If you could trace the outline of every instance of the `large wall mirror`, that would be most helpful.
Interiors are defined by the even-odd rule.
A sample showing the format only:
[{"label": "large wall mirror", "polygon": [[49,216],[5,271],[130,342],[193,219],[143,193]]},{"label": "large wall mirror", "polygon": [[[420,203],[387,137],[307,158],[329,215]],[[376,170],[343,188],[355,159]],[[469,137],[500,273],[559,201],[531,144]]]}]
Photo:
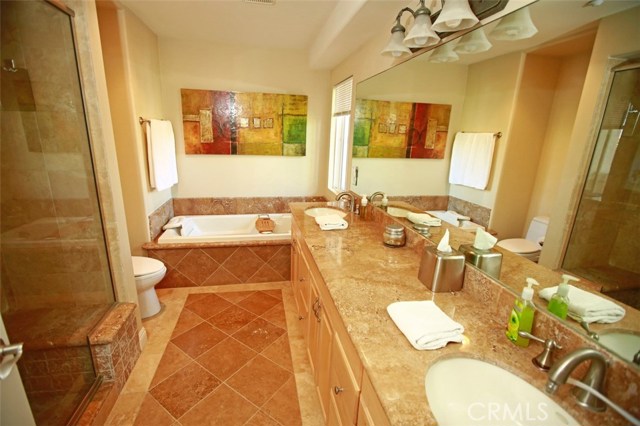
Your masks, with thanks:
[{"label": "large wall mirror", "polygon": [[[602,18],[639,6],[637,1],[609,1],[598,7],[583,7],[583,2],[541,0],[527,7],[538,31],[534,36],[520,40],[495,40],[490,34],[500,21],[494,22],[474,31],[483,31],[492,45],[488,50],[473,54],[457,53],[458,60],[445,63],[433,61],[436,50],[426,52],[357,84],[356,99],[396,102],[451,105],[444,159],[366,158],[356,154],[351,160],[352,168],[358,167],[358,181],[352,181],[351,190],[362,195],[380,191],[392,196],[449,196],[490,209],[489,228],[496,231],[500,239],[524,236],[529,223],[534,216],[547,215],[554,207],[557,182],[565,178],[563,165],[590,65],[592,52]],[[483,191],[448,183],[452,142],[456,133],[461,132],[502,132],[503,137],[497,140],[488,187]],[[630,209],[637,212],[640,198],[637,176],[640,159],[640,122],[632,132],[632,124],[638,121],[638,103],[623,101],[625,107],[617,121],[627,112],[625,125],[614,125],[619,131],[607,133],[607,139],[621,134],[632,135],[618,161],[630,166],[620,176],[618,188],[625,188],[625,198],[614,202],[636,202]],[[640,289],[632,290],[622,299],[630,315],[621,323],[592,326],[606,334],[605,329],[625,329],[640,351],[640,325],[637,321]],[[619,263],[625,263],[636,285],[640,287],[640,257],[630,244],[616,248]],[[522,286],[519,259],[509,264],[511,257],[506,256],[501,281],[519,293]],[[640,85],[627,74],[624,84],[637,99]],[[541,279],[548,281],[547,268],[537,266]],[[585,278],[601,283],[605,278],[591,275]],[[461,38],[448,42],[454,51]],[[614,155],[602,147],[601,158]],[[571,326],[583,331],[577,322],[570,321]],[[592,197],[583,207],[598,201]],[[601,180],[591,185],[606,186]],[[571,260],[581,257],[573,251]],[[568,269],[579,276],[581,271]],[[580,253],[583,260],[590,254]],[[636,212],[635,224],[639,229]]]}]

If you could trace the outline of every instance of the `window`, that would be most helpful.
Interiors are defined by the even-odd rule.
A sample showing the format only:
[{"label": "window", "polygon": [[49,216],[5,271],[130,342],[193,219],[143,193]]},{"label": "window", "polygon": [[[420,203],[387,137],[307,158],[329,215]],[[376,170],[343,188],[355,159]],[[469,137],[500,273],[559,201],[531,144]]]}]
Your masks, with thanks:
[{"label": "window", "polygon": [[350,78],[336,85],[333,90],[332,115],[330,142],[329,179],[328,185],[331,190],[337,193],[347,189],[347,185],[349,150],[349,140],[351,124],[351,114],[352,98],[353,78]]}]

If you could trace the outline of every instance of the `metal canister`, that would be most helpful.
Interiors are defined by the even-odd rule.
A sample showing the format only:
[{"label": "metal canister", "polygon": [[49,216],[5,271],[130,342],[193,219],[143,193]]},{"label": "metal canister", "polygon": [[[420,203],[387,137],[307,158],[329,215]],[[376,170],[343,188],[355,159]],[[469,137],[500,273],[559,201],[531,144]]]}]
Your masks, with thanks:
[{"label": "metal canister", "polygon": [[393,223],[385,226],[385,230],[383,234],[383,241],[386,246],[393,247],[400,247],[405,245],[406,241],[406,236],[404,227],[399,224]]}]

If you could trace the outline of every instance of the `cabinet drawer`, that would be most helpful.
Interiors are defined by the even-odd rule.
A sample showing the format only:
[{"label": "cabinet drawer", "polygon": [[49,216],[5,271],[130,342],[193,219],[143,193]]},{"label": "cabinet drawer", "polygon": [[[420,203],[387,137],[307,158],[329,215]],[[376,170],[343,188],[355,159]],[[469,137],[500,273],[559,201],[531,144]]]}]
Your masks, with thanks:
[{"label": "cabinet drawer", "polygon": [[338,415],[344,425],[355,425],[357,417],[358,404],[360,391],[360,386],[356,378],[361,376],[360,372],[356,375],[349,364],[348,358],[345,352],[342,344],[339,338],[334,333],[331,355],[331,370],[330,389],[331,399],[333,399],[338,410]]}]

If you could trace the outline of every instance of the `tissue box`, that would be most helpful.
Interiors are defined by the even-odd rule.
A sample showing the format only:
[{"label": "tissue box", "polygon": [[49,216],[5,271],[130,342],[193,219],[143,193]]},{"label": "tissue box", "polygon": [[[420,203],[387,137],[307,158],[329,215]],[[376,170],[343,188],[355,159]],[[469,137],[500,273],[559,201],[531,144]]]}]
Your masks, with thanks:
[{"label": "tissue box", "polygon": [[425,247],[421,262],[418,277],[423,284],[433,292],[447,292],[460,291],[463,286],[465,260],[465,256],[461,253],[454,250],[448,253],[441,252],[434,246]]},{"label": "tissue box", "polygon": [[459,246],[459,250],[465,257],[466,261],[472,264],[485,272],[489,275],[497,279],[500,277],[502,254],[494,249],[482,250],[476,248],[471,244]]}]

